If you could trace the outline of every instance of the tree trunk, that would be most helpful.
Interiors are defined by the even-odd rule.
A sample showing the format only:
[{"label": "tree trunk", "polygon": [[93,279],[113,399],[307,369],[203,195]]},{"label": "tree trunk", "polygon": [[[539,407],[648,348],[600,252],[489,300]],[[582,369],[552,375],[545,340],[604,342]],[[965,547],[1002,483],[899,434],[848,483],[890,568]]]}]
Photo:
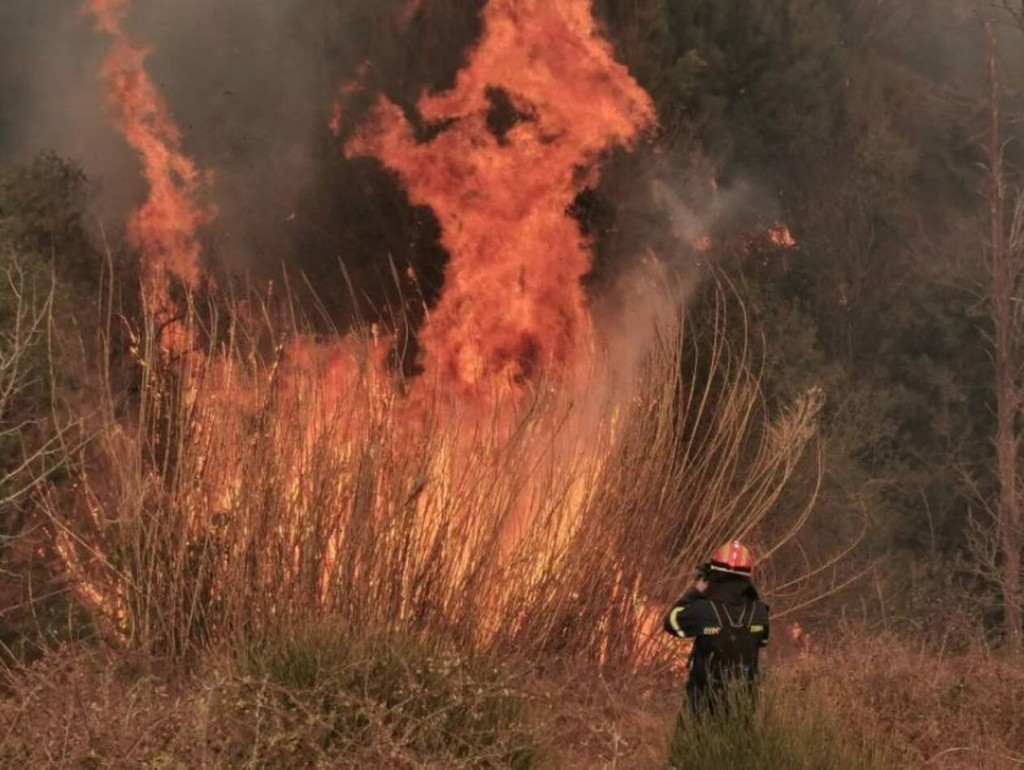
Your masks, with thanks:
[{"label": "tree trunk", "polygon": [[1006,192],[1004,183],[999,94],[1000,89],[995,37],[990,22],[987,26],[989,54],[991,132],[989,149],[991,169],[989,200],[991,223],[990,265],[991,297],[995,337],[995,366],[997,409],[997,426],[996,445],[999,483],[998,518],[1003,559],[1002,589],[1008,650],[1014,654],[1021,654],[1022,648],[1021,544],[1020,505],[1017,477],[1019,446],[1016,428],[1019,395],[1016,377],[1015,325],[1013,301],[1016,281],[1016,272],[1006,242]]}]

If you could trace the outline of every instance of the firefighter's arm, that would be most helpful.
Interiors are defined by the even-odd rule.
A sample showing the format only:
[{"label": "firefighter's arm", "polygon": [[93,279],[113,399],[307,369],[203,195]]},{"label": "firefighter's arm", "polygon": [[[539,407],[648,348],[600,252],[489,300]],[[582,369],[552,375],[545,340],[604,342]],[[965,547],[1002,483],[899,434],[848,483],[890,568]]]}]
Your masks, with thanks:
[{"label": "firefighter's arm", "polygon": [[751,631],[759,636],[760,644],[762,647],[768,645],[770,634],[770,612],[768,606],[760,602],[754,615],[754,621],[751,627]]},{"label": "firefighter's arm", "polygon": [[681,638],[695,637],[700,634],[707,625],[706,601],[701,593],[694,588],[681,598],[668,613],[664,622],[665,632]]}]

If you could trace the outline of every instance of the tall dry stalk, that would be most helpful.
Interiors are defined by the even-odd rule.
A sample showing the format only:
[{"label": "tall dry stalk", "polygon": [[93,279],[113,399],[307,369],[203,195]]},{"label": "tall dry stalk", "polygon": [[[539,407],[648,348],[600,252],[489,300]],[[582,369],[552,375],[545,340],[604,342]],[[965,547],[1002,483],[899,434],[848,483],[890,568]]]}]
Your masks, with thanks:
[{"label": "tall dry stalk", "polygon": [[657,338],[629,394],[613,391],[597,373],[580,389],[541,383],[528,394],[500,400],[486,412],[459,410],[434,393],[408,398],[381,373],[373,339],[328,350],[299,344],[269,321],[247,322],[237,312],[221,327],[218,316],[189,310],[185,322],[192,334],[211,341],[206,351],[170,365],[160,353],[153,328],[139,340],[140,393],[131,400],[118,396],[107,378],[97,439],[74,459],[74,487],[52,490],[46,501],[59,549],[86,602],[112,635],[124,642],[180,656],[202,645],[243,640],[327,617],[353,634],[386,631],[448,639],[466,649],[579,656],[611,664],[649,659],[659,650],[651,629],[697,563],[723,539],[756,536],[813,436],[821,398],[813,392],[775,419],[769,419],[745,350],[733,350],[726,341],[727,303],[720,293],[706,340],[689,335],[683,318]]}]

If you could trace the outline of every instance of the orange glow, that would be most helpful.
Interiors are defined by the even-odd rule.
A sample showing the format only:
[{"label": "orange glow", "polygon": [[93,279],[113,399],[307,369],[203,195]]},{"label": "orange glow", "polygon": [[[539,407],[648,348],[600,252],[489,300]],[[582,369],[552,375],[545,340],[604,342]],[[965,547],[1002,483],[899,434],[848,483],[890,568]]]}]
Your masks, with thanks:
[{"label": "orange glow", "polygon": [[407,3],[399,9],[397,19],[400,25],[404,26],[410,23],[423,5],[423,0],[407,0]]},{"label": "orange glow", "polygon": [[132,44],[122,28],[129,0],[90,0],[84,10],[94,16],[97,30],[114,36],[114,43],[102,71],[108,85],[108,101],[126,141],[140,156],[149,190],[147,201],[132,216],[128,229],[129,243],[140,252],[142,281],[145,298],[158,325],[164,327],[160,343],[171,352],[181,352],[188,343],[186,331],[171,321],[179,314],[171,296],[171,278],[179,280],[189,289],[196,289],[201,282],[200,246],[196,236],[198,228],[214,219],[214,211],[204,203],[209,179],[183,151],[181,133],[164,101],[143,67],[150,51]]},{"label": "orange glow", "polygon": [[769,240],[772,244],[781,248],[790,249],[797,247],[798,243],[792,234],[788,226],[784,224],[778,223],[769,227],[767,232]]},{"label": "orange glow", "polygon": [[338,97],[335,102],[332,109],[332,115],[329,125],[332,131],[336,136],[341,134],[344,126],[345,114],[345,107],[351,98],[365,90],[365,81],[370,72],[371,66],[368,61],[364,61],[356,70],[356,78],[339,89]]},{"label": "orange glow", "polygon": [[[485,32],[450,92],[424,95],[417,106],[426,123],[446,126],[433,140],[419,144],[401,109],[383,97],[368,121],[344,147],[347,156],[374,155],[401,177],[414,204],[432,207],[443,226],[443,241],[450,254],[445,292],[421,334],[427,380],[451,385],[463,398],[475,398],[534,380],[542,371],[563,377],[578,367],[590,345],[590,326],[581,280],[592,268],[589,247],[567,210],[581,190],[596,181],[599,156],[612,147],[632,145],[656,121],[652,100],[614,57],[610,44],[598,34],[590,0],[491,0],[484,11]],[[497,131],[490,120],[499,102],[505,102],[505,122]]]},{"label": "orange glow", "polygon": [[[441,566],[456,584],[471,578],[472,548],[491,548],[489,588],[497,593],[510,573],[524,575],[528,585],[558,571],[594,504],[595,481],[614,458],[618,415],[595,416],[597,402],[581,409],[572,389],[530,422],[516,412],[517,389],[548,375],[570,385],[582,383],[595,343],[582,280],[592,268],[591,246],[568,211],[580,192],[597,181],[602,155],[614,147],[631,147],[656,123],[653,103],[598,33],[590,0],[490,0],[483,13],[484,33],[450,92],[422,96],[418,106],[425,123],[446,127],[421,144],[400,108],[383,97],[344,147],[346,157],[374,156],[401,178],[414,205],[431,207],[440,221],[449,258],[444,293],[420,333],[425,374],[409,398],[387,367],[394,340],[373,333],[370,340],[281,340],[273,364],[246,369],[227,356],[182,355],[182,380],[196,421],[189,437],[193,474],[189,537],[200,540],[210,531],[213,512],[242,510],[251,481],[252,425],[260,422],[259,440],[274,448],[272,463],[289,488],[279,535],[286,543],[308,530],[304,497],[314,476],[327,466],[335,503],[356,485],[369,500],[363,522],[386,533],[398,514],[417,539],[416,563],[452,549],[460,551]],[[175,317],[172,278],[193,289],[203,280],[197,231],[214,213],[203,204],[209,180],[183,152],[181,134],[143,67],[148,51],[131,46],[121,28],[128,0],[93,0],[87,8],[116,43],[104,71],[121,131],[142,159],[151,197],[132,219],[128,235],[141,254],[145,295],[158,321]],[[615,600],[632,606],[637,626],[652,634],[661,610],[645,604],[646,587],[634,571],[619,570]],[[322,593],[339,580],[337,555],[360,533],[341,528],[323,535]],[[399,486],[408,468],[430,480],[435,497],[415,493],[397,513],[378,489]],[[465,488],[467,465],[481,478],[509,478],[505,499],[471,507],[479,490]],[[340,89],[330,125],[337,135],[345,128],[347,101],[365,88],[370,66],[363,63],[352,82]],[[445,542],[466,507],[499,512],[464,526],[464,542]],[[379,475],[352,480],[344,470],[359,466],[368,446],[381,461]],[[484,410],[491,435],[473,425],[474,410],[458,408],[481,403],[499,408]],[[482,639],[498,632],[505,616],[499,609],[476,632]],[[181,353],[191,347],[184,330],[173,328],[168,348]],[[455,409],[436,403],[431,394],[459,399]],[[415,448],[429,437],[422,468]],[[239,528],[253,526],[240,515]],[[419,4],[405,6],[410,18]]]},{"label": "orange glow", "polygon": [[122,36],[121,25],[127,13],[128,0],[92,0],[86,4],[85,12],[93,14],[96,20],[97,29],[106,33],[117,36]]}]

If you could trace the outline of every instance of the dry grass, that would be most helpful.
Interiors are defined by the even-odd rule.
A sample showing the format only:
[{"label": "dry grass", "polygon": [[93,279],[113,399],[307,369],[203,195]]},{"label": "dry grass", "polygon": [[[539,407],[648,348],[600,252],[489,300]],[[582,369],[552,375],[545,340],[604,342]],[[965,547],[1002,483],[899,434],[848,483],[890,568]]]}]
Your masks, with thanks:
[{"label": "dry grass", "polygon": [[1021,695],[1024,691],[1024,667],[994,656],[980,639],[971,651],[945,655],[928,639],[908,641],[890,633],[876,634],[863,630],[850,634],[836,647],[778,668],[779,687],[805,694],[822,708],[844,721],[852,730],[892,749],[905,766],[944,768],[1018,768],[1024,765],[1024,721],[1021,717]]},{"label": "dry grass", "polygon": [[[319,630],[264,644],[243,659],[207,655],[194,673],[183,677],[174,666],[162,670],[149,657],[68,648],[8,678],[9,695],[0,701],[0,765],[35,767],[384,767],[407,768],[479,767],[648,769],[666,766],[683,679],[654,671],[598,671],[584,663],[511,662],[499,666],[440,647],[415,647],[400,639],[381,637],[368,644]],[[897,637],[872,638],[862,631],[832,649],[773,663],[752,727],[724,722],[683,727],[678,767],[703,766],[716,757],[725,767],[767,766],[846,770],[905,767],[1019,768],[1024,744],[1017,700],[1024,684],[1024,672],[980,651],[943,657]]]},{"label": "dry grass", "polygon": [[10,682],[14,694],[0,702],[0,765],[5,767],[288,768],[328,767],[451,768],[526,768],[536,766],[540,748],[525,722],[525,703],[507,671],[469,660],[448,651],[416,648],[394,640],[377,639],[373,645],[354,644],[338,636],[284,641],[245,661],[208,658],[196,676],[181,680],[152,670],[152,660],[77,650],[54,654]]}]

